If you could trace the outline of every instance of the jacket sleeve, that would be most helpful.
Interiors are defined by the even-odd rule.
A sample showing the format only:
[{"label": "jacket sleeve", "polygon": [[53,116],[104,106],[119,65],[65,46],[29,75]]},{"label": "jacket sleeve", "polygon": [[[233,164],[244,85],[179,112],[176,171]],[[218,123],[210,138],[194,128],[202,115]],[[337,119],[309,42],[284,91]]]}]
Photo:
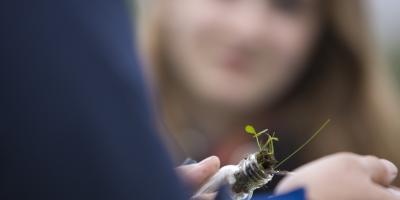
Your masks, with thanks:
[{"label": "jacket sleeve", "polygon": [[181,185],[174,173],[172,165],[155,132],[140,69],[134,46],[132,26],[123,0],[1,0],[0,5],[0,23],[2,27],[0,34],[0,199],[17,200],[88,200],[187,199]]},{"label": "jacket sleeve", "polygon": [[253,200],[307,200],[306,198],[306,194],[304,189],[300,188],[300,189],[295,190],[285,194],[277,195],[270,195],[272,196],[264,195],[258,195],[253,198]]}]

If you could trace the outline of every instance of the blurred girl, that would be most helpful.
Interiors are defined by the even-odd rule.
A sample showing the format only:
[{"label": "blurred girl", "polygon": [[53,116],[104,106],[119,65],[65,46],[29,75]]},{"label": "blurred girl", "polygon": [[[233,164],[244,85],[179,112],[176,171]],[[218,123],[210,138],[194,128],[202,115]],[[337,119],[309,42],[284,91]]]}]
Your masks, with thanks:
[{"label": "blurred girl", "polygon": [[289,169],[302,163],[327,154],[340,151],[350,151],[362,154],[372,154],[385,157],[395,161],[400,159],[397,148],[399,139],[398,107],[386,66],[380,59],[372,41],[365,11],[365,1],[357,0],[172,0],[165,1],[154,0],[142,2],[141,19],[144,54],[148,57],[158,93],[163,126],[171,136],[175,154],[179,160],[187,156],[199,159],[211,154],[219,155],[223,164],[236,162],[242,158],[244,154],[255,150],[254,142],[243,131],[244,125],[251,124],[260,129],[268,128],[281,138],[277,151],[281,159],[300,144],[328,118],[332,118],[332,124],[323,134],[293,160],[283,167]]}]

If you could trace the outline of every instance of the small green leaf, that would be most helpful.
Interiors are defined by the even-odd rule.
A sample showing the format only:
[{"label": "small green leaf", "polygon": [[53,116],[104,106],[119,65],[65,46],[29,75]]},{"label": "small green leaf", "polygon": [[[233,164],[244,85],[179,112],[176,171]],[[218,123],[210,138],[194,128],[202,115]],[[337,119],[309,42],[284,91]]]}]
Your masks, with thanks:
[{"label": "small green leaf", "polygon": [[245,131],[250,134],[252,135],[256,135],[257,134],[255,128],[253,126],[249,125],[248,125],[245,127]]}]

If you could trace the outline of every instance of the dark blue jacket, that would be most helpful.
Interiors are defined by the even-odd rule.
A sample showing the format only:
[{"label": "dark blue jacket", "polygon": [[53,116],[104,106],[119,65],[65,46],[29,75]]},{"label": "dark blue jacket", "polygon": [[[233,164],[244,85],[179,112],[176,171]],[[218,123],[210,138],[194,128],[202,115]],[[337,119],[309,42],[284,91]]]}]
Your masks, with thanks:
[{"label": "dark blue jacket", "polygon": [[122,0],[2,0],[0,4],[1,25],[0,38],[0,117],[0,200],[27,200],[31,199],[50,200],[122,200],[145,199],[185,199],[185,195],[181,186],[173,172],[173,167],[155,133],[152,122],[141,75],[132,41],[133,36],[126,6]]}]

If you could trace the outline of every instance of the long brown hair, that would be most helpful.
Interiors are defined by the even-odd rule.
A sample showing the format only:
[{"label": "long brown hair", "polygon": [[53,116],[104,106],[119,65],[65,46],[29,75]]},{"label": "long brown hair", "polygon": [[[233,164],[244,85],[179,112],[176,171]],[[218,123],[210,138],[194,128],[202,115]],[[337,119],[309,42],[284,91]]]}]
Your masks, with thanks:
[{"label": "long brown hair", "polygon": [[[369,25],[364,0],[330,0],[323,3],[323,14],[325,18],[319,43],[309,63],[309,67],[303,78],[292,91],[268,112],[274,116],[274,120],[279,122],[287,131],[297,133],[312,133],[324,120],[331,118],[332,122],[329,128],[304,153],[306,161],[331,153],[339,151],[351,151],[362,154],[372,154],[390,159],[400,165],[400,155],[397,147],[400,140],[399,132],[400,128],[397,100],[397,96],[392,84],[388,66],[383,61],[375,46]],[[173,89],[168,87],[168,75],[164,61],[163,44],[160,29],[157,19],[157,10],[148,10],[153,16],[148,18],[143,30],[147,36],[144,47],[154,69],[155,75],[160,91],[161,105],[163,112],[177,108],[167,97]],[[175,132],[180,123],[184,123],[179,117],[172,114],[165,119],[167,127]]]},{"label": "long brown hair", "polygon": [[310,68],[301,82],[275,109],[275,116],[284,120],[285,125],[295,132],[301,131],[308,133],[326,118],[332,118],[333,123],[328,133],[322,135],[320,139],[314,142],[314,148],[309,148],[307,154],[312,159],[330,153],[343,150],[356,152],[362,154],[373,154],[391,159],[400,164],[397,141],[400,141],[399,130],[399,124],[396,122],[399,116],[397,98],[389,73],[389,68],[382,60],[374,42],[368,20],[364,1],[354,0],[349,1],[343,0],[332,0],[326,2],[326,19],[322,36],[313,57],[310,61]]}]

